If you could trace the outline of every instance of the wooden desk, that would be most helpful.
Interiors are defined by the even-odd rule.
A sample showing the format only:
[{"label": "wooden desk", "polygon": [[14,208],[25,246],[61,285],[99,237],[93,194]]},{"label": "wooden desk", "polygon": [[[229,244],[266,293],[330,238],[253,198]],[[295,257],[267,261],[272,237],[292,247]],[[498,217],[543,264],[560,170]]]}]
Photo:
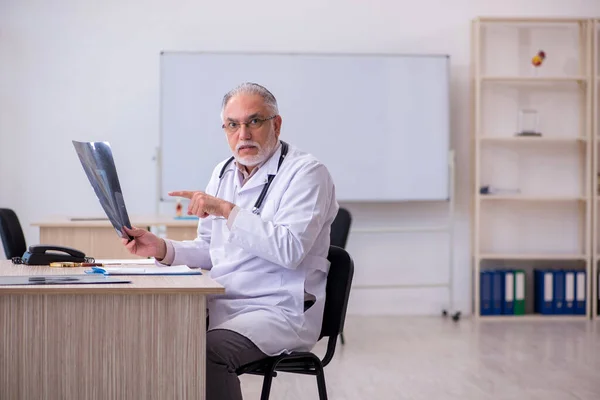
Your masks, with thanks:
[{"label": "wooden desk", "polygon": [[[0,399],[205,399],[205,366],[206,294],[224,293],[223,288],[206,274],[199,276],[130,276],[131,284],[0,286]],[[55,268],[36,266],[12,265],[10,261],[0,261],[0,275],[61,275],[82,273],[86,268]]]},{"label": "wooden desk", "polygon": [[[86,255],[100,259],[112,258],[117,259],[140,258],[129,253],[122,244],[114,229],[108,220],[73,221],[67,217],[56,217],[31,224],[39,227],[40,239],[40,244],[47,244],[67,246],[83,251]],[[172,217],[162,216],[134,216],[130,218],[133,226],[144,228],[162,226],[166,228],[166,237],[175,240],[193,240],[196,236],[198,220],[177,220]]]}]

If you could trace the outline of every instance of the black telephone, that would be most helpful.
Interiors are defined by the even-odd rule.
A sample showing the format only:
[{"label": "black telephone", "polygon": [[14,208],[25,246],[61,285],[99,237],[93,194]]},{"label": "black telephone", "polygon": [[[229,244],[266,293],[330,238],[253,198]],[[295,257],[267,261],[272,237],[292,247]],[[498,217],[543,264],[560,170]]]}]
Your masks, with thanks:
[{"label": "black telephone", "polygon": [[21,258],[17,257],[13,258],[13,262],[18,264],[37,265],[48,265],[53,262],[74,262],[79,263],[95,261],[91,257],[86,257],[84,253],[76,249],[64,246],[44,245],[31,245]]}]

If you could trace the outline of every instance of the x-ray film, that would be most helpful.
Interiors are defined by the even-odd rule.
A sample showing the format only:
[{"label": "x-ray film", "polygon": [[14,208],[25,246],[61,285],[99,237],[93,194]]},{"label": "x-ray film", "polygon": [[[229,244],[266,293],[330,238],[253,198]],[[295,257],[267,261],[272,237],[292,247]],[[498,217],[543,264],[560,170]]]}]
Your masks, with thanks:
[{"label": "x-ray film", "polygon": [[123,227],[131,228],[131,226],[119,181],[110,145],[108,142],[81,142],[73,141],[73,144],[86,174],[107,216],[120,237],[131,239],[124,231]]}]

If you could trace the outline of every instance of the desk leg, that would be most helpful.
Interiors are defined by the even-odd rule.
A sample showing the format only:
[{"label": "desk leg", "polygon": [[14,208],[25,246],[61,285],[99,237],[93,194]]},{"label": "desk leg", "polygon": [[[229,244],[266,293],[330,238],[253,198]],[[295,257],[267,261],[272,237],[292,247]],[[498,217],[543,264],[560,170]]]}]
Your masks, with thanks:
[{"label": "desk leg", "polygon": [[206,314],[204,296],[192,294],[143,294],[57,295],[12,295],[0,296],[0,325],[3,331],[0,346],[0,399],[205,399],[205,332]]}]

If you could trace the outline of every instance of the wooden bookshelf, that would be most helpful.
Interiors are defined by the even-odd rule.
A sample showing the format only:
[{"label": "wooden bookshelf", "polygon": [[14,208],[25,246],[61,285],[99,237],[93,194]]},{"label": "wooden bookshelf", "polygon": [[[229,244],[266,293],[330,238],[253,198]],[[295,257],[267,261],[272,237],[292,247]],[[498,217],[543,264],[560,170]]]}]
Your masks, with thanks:
[{"label": "wooden bookshelf", "polygon": [[[473,205],[472,209],[473,289],[473,308],[475,317],[489,321],[522,320],[583,320],[598,315],[591,293],[597,290],[591,281],[596,274],[600,260],[600,226],[598,185],[600,134],[597,121],[600,68],[598,43],[600,28],[600,20],[569,18],[482,18],[474,19],[472,26],[471,72]],[[533,279],[533,270],[542,265],[554,270],[565,268],[586,272],[586,288],[587,298],[585,315],[544,315],[535,313],[530,299],[524,315],[482,315],[480,308],[480,273],[487,269],[523,269],[527,280]],[[528,115],[532,109],[537,111],[537,127],[542,136],[522,136],[518,134],[523,127],[519,116]],[[530,59],[542,49],[547,55],[540,67],[534,68]],[[496,189],[497,193],[483,194],[480,189],[486,186]],[[532,296],[533,284],[528,282],[526,296]]]}]

